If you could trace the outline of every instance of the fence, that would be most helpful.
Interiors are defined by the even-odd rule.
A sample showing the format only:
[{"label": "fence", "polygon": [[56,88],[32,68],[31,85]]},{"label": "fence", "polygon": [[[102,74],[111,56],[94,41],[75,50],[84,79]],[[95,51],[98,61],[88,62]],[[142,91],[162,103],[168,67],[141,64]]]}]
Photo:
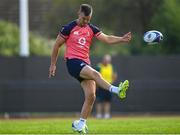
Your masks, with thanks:
[{"label": "fence", "polygon": [[[57,75],[52,79],[48,79],[48,71],[50,60],[50,58],[44,57],[16,58],[4,58],[0,57],[0,112],[74,112],[79,111],[83,103],[84,98],[80,85],[75,79],[71,78],[67,72],[66,65],[62,58],[59,59],[57,67]],[[127,99],[121,102],[115,95],[113,98],[112,111],[117,112],[180,112],[180,56],[131,56],[129,57],[114,57],[113,62],[117,71],[119,76],[118,80],[130,79],[130,88]],[[101,58],[92,58],[92,63],[94,64],[99,62]]]}]

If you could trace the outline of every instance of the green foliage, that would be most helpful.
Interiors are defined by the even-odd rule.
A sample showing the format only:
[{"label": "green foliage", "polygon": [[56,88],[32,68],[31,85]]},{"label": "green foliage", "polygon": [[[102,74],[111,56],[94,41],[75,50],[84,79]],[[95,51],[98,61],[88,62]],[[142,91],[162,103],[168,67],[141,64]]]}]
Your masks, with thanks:
[{"label": "green foliage", "polygon": [[14,24],[8,23],[4,21],[0,21],[0,55],[8,56],[17,55],[19,50],[19,32],[18,27]]},{"label": "green foliage", "polygon": [[[0,55],[5,56],[17,56],[19,53],[19,46],[20,42],[19,38],[19,29],[17,25],[4,21],[0,21]],[[30,54],[33,55],[42,55],[40,56],[46,55],[50,55],[51,49],[50,43],[51,45],[53,41],[45,39],[38,35],[33,33],[30,33],[29,42],[30,40]]]},{"label": "green foliage", "polygon": [[162,45],[161,43],[157,44],[153,44],[153,45],[145,43],[143,40],[143,36],[144,35],[140,34],[135,33],[134,35],[133,33],[131,44],[129,47],[130,54],[135,55],[140,55],[138,54],[145,55],[161,55]]},{"label": "green foliage", "polygon": [[54,40],[48,40],[44,38],[37,34],[34,34],[30,33],[30,40],[29,38],[30,46],[30,53],[31,55],[42,56],[46,56],[51,54],[51,50],[53,49],[51,49],[54,42]]},{"label": "green foliage", "polygon": [[[91,55],[102,55],[105,53],[109,53],[113,55],[161,55],[180,54],[180,7],[180,0],[135,0],[87,0],[51,0],[53,1],[45,0],[39,0],[39,6],[41,6],[48,3],[50,4],[43,7],[49,7],[44,11],[42,24],[41,28],[34,29],[39,33],[42,33],[48,37],[56,38],[58,32],[62,25],[66,24],[71,21],[78,18],[77,13],[80,4],[84,3],[88,3],[92,5],[94,10],[93,15],[91,22],[99,27],[104,33],[109,34],[122,35],[128,31],[132,31],[133,35],[132,42],[128,45],[112,45],[114,46],[106,45],[97,41],[93,43],[91,50]],[[18,55],[19,49],[19,32],[18,27],[14,24],[0,21],[0,55],[10,56],[14,55]],[[34,33],[30,33],[30,51],[31,55],[49,55],[51,51],[52,40],[48,40]],[[153,45],[148,45],[143,42],[143,33],[149,30],[158,30],[162,32],[164,36],[164,40],[161,44]],[[60,53],[62,55],[65,48],[64,45]]]},{"label": "green foliage", "polygon": [[[101,42],[97,40],[93,41],[93,43],[91,49],[91,55],[99,56],[103,56],[105,54],[109,54],[113,56],[120,55],[130,55],[129,49],[129,45],[127,44],[123,44],[109,45]],[[111,35],[112,34],[113,36],[113,32],[111,30],[104,28],[103,27],[103,32],[107,33]]]},{"label": "green foliage", "polygon": [[129,48],[128,50],[129,46],[130,45],[125,44],[127,45],[120,44],[112,45],[105,44],[101,42],[97,41],[95,42],[94,43],[92,48],[92,52],[91,55],[99,56],[103,56],[105,54],[109,54],[113,56],[120,55],[130,55]]},{"label": "green foliage", "polygon": [[180,7],[180,1],[178,0],[164,0],[164,2],[162,5],[162,6],[152,20],[152,26],[153,28],[158,30],[162,32],[164,36],[164,40],[161,51],[160,52],[164,54],[179,54],[180,52]]},{"label": "green foliage", "polygon": [[54,37],[58,35],[57,34],[60,28],[65,24],[66,24],[71,21],[77,19],[77,10],[78,10],[81,3],[88,3],[87,1],[83,0],[77,0],[79,1],[71,0],[52,0],[52,6],[44,17],[45,19],[43,23],[44,27],[45,30],[46,28],[48,32],[48,36]]},{"label": "green foliage", "polygon": [[[76,1],[70,0],[52,0],[53,6],[45,17],[47,19],[45,24],[51,37],[56,36],[57,32],[60,27],[68,22],[73,20],[77,18],[77,11],[80,4],[84,3],[88,3],[92,5],[94,10],[93,15],[91,22],[99,27],[104,33],[109,34],[122,35],[128,31],[132,31],[133,35],[133,39],[130,45],[113,45],[113,47],[99,42],[94,42],[91,51],[91,55],[103,55],[104,53],[108,53],[114,55],[139,55],[141,54],[146,55],[146,54],[150,55],[171,54],[171,52],[164,51],[164,44],[151,45],[147,45],[147,44],[143,42],[143,33],[151,29],[156,29],[156,22],[154,26],[150,22],[156,15],[158,19],[161,17],[161,13],[169,12],[169,9],[160,8],[162,4],[164,6],[165,0],[152,1],[146,0],[120,0],[122,1],[116,0],[101,0],[95,1],[91,0],[87,1],[83,0]],[[167,0],[166,3],[171,2]],[[48,21],[52,19],[54,21]],[[176,9],[173,10],[176,11]],[[176,18],[170,18],[175,19]]]}]

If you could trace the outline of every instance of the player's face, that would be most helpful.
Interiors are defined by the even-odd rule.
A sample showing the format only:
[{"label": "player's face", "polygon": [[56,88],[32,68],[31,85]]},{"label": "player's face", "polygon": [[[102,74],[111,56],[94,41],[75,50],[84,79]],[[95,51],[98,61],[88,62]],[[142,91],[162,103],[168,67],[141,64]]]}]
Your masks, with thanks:
[{"label": "player's face", "polygon": [[81,12],[79,14],[79,19],[78,17],[79,23],[82,27],[83,26],[90,22],[91,18],[91,15],[87,16],[83,15],[85,14]]}]

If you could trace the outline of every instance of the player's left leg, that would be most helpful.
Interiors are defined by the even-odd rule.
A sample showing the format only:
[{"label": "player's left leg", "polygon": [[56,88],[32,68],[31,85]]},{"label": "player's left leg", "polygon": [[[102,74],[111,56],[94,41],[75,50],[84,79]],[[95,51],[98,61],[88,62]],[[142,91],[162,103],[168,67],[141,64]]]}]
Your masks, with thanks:
[{"label": "player's left leg", "polygon": [[95,81],[91,80],[83,80],[81,83],[81,85],[83,89],[85,97],[85,99],[81,112],[81,117],[79,121],[78,120],[78,124],[74,125],[76,124],[73,125],[76,130],[77,131],[82,133],[86,133],[86,129],[84,128],[87,128],[86,123],[86,121],[90,113],[91,113],[92,109],[95,99],[96,95],[95,97],[96,86]]},{"label": "player's left leg", "polygon": [[126,91],[128,90],[129,86],[129,82],[130,81],[126,80],[125,81],[120,83],[119,86],[119,87],[114,86],[112,85],[103,78],[101,74],[94,69],[88,65],[84,66],[80,72],[80,77],[85,79],[94,80],[98,86],[104,89],[105,90],[107,90],[118,95],[120,99],[122,99],[126,98]]}]

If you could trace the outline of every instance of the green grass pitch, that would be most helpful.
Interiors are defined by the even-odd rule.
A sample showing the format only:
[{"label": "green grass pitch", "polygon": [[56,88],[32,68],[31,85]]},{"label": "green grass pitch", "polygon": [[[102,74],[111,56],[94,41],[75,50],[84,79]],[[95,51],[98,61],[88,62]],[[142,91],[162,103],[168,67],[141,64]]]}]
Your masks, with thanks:
[{"label": "green grass pitch", "polygon": [[[153,116],[147,117],[139,117],[141,116],[135,117],[130,117],[126,116],[126,117],[113,118],[108,120],[100,120],[92,118],[91,117],[88,121],[89,134],[180,134],[180,116],[162,117],[151,117]],[[75,118],[56,118],[58,119],[52,118],[53,119],[48,118],[50,119],[16,119],[4,120],[0,120],[0,134],[53,134],[73,134],[72,130],[71,129],[71,124],[74,119],[75,121]]]}]

